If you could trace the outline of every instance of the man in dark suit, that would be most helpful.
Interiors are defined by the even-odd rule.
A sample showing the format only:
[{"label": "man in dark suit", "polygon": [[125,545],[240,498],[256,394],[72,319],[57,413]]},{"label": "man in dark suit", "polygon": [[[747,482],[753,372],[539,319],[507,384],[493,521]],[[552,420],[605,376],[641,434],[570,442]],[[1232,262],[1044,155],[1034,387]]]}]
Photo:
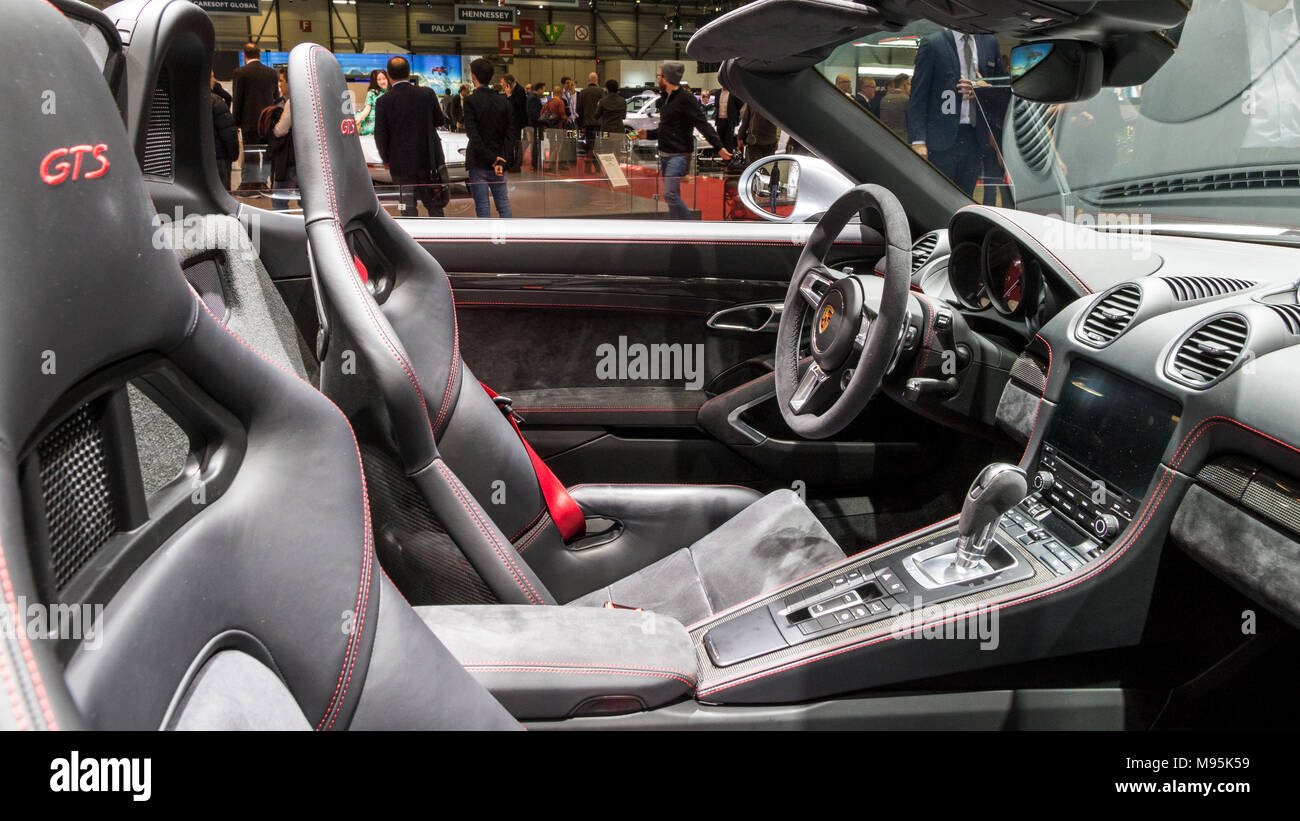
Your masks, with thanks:
[{"label": "man in dark suit", "polygon": [[596,137],[600,120],[599,105],[600,100],[603,96],[603,90],[598,84],[599,77],[597,73],[593,72],[588,75],[588,84],[577,94],[577,102],[578,124],[582,128],[588,162],[594,164]]},{"label": "man in dark suit", "polygon": [[527,117],[527,96],[522,85],[518,84],[513,74],[507,74],[503,76],[502,87],[510,105],[511,116],[510,135],[510,153],[507,171],[515,172],[520,171],[522,160],[523,148],[520,141]]},{"label": "man in dark suit", "polygon": [[419,88],[410,82],[410,69],[408,60],[397,55],[388,61],[387,71],[390,81],[389,90],[375,102],[375,143],[382,159],[390,171],[392,181],[400,186],[414,186],[413,196],[403,189],[401,208],[404,215],[417,216],[416,200],[423,203],[430,216],[443,216],[443,209],[434,203],[432,188],[435,157],[430,154],[431,140],[439,140],[435,130],[445,122],[438,100],[431,90]]},{"label": "man in dark suit", "polygon": [[490,86],[494,66],[489,61],[481,57],[471,61],[470,70],[476,88],[465,101],[465,124],[468,141],[466,152],[466,164],[469,188],[475,203],[476,216],[481,218],[490,217],[489,193],[494,201],[500,218],[512,217],[505,174],[512,124],[512,114],[509,101]]},{"label": "man in dark suit", "polygon": [[858,87],[854,98],[857,103],[871,112],[873,116],[880,117],[880,101],[881,95],[878,94],[878,86],[875,79],[868,75],[861,75],[858,80]]},{"label": "man in dark suit", "polygon": [[233,90],[233,116],[242,133],[245,145],[264,144],[265,140],[257,135],[257,123],[261,111],[275,102],[278,94],[278,76],[276,70],[262,64],[260,60],[260,49],[254,43],[247,43],[244,48],[245,65],[236,68],[233,72],[232,86]]},{"label": "man in dark suit", "polygon": [[980,79],[985,76],[1000,76],[1006,73],[996,39],[993,35],[975,35],[944,29],[923,38],[917,52],[908,107],[908,135],[914,150],[969,195],[973,193],[981,169],[983,147],[989,140],[989,126],[975,97],[975,87],[986,84]]},{"label": "man in dark suit", "polygon": [[715,112],[715,127],[724,146],[730,151],[735,152],[737,147],[735,132],[739,126],[743,101],[727,89],[723,88],[718,91]]}]

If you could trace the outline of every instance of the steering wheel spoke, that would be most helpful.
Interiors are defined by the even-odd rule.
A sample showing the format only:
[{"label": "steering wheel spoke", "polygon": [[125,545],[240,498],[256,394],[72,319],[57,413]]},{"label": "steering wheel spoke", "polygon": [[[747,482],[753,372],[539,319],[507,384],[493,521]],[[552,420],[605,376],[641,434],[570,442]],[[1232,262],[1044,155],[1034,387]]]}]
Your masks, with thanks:
[{"label": "steering wheel spoke", "polygon": [[824,269],[819,266],[807,272],[799,286],[799,291],[808,307],[814,309],[818,307],[826,291],[832,283],[832,279],[823,273]]},{"label": "steering wheel spoke", "polygon": [[831,382],[830,377],[820,369],[816,363],[812,362],[804,372],[794,393],[789,402],[790,409],[796,414],[801,414],[809,410],[816,404],[814,400],[827,384]]}]

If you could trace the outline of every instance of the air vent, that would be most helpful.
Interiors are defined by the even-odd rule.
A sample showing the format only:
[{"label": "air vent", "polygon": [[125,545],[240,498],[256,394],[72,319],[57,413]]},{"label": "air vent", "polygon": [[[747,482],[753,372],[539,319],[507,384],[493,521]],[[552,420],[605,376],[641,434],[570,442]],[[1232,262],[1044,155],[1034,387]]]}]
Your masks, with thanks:
[{"label": "air vent", "polygon": [[1189,302],[1222,296],[1249,288],[1258,283],[1241,279],[1210,276],[1175,276],[1162,278],[1168,285],[1176,300],[1180,302]]},{"label": "air vent", "polygon": [[939,236],[935,231],[921,237],[912,247],[912,272],[916,273],[928,262],[938,242]]},{"label": "air vent", "polygon": [[1296,335],[1300,335],[1300,305],[1288,304],[1275,304],[1267,306],[1272,310],[1281,318],[1289,333]]},{"label": "air vent", "polygon": [[1141,288],[1133,284],[1125,284],[1102,296],[1085,314],[1076,335],[1082,342],[1097,347],[1102,347],[1111,343],[1123,333],[1136,315],[1142,296]]},{"label": "air vent", "polygon": [[1212,318],[1195,328],[1175,349],[1167,370],[1170,377],[1187,385],[1199,388],[1207,387],[1222,378],[1238,361],[1245,350],[1250,329],[1244,317],[1236,314],[1223,314]]},{"label": "air vent", "polygon": [[173,176],[174,162],[174,140],[172,122],[172,108],[166,86],[167,76],[165,72],[160,75],[158,84],[154,89],[148,120],[145,138],[144,154],[140,161],[144,174],[169,179]]},{"label": "air vent", "polygon": [[1052,140],[1060,107],[1047,105],[1013,97],[1012,104],[1012,124],[1017,148],[1024,163],[1039,176],[1045,176],[1051,171],[1055,153]]},{"label": "air vent", "polygon": [[1091,204],[1102,205],[1124,202],[1131,205],[1134,199],[1185,195],[1190,193],[1205,194],[1230,194],[1242,191],[1300,189],[1300,165],[1271,165],[1206,171],[1201,173],[1173,175],[1135,180],[1094,190],[1083,195]]}]

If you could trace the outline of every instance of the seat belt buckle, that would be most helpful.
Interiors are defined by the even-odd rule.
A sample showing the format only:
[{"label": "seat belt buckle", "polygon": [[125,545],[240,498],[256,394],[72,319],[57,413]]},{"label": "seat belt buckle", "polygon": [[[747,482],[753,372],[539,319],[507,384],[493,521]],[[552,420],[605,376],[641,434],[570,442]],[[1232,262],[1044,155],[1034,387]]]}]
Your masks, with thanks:
[{"label": "seat belt buckle", "polygon": [[611,601],[607,601],[601,606],[606,609],[635,611],[639,612],[643,611],[643,608],[617,604]]},{"label": "seat belt buckle", "polygon": [[498,395],[491,398],[506,417],[513,420],[517,424],[524,422],[524,418],[512,408],[512,401],[509,397]]}]

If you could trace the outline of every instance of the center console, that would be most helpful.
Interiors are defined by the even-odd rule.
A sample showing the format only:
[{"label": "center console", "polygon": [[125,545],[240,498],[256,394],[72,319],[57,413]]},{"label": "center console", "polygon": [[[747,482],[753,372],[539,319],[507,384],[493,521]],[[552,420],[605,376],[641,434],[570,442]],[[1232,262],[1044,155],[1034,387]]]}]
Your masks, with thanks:
[{"label": "center console", "polygon": [[[1087,361],[1075,360],[1038,447],[1027,462],[1029,474],[1012,465],[989,465],[972,484],[956,526],[942,522],[915,538],[850,559],[816,579],[800,583],[764,601],[719,619],[694,633],[702,664],[701,695],[712,696],[725,689],[779,692],[783,685],[768,678],[777,671],[789,671],[791,691],[804,693],[811,687],[799,659],[837,659],[831,666],[854,664],[837,656],[839,648],[879,645],[878,660],[907,652],[902,642],[881,642],[889,638],[909,638],[920,623],[953,623],[1000,602],[1035,602],[1016,614],[1042,613],[1048,591],[1067,592],[1051,601],[1065,606],[1072,618],[1039,622],[1016,638],[1026,651],[1037,642],[1051,640],[1062,653],[1070,643],[1124,642],[1122,631],[1102,622],[1125,618],[1124,607],[1112,603],[1106,618],[1091,621],[1089,635],[1064,637],[1054,631],[1073,622],[1080,597],[1089,598],[1086,588],[1056,581],[1124,551],[1134,540],[1118,538],[1136,518],[1181,414],[1179,403]],[[1126,579],[1106,577],[1121,592],[1144,583],[1146,569]],[[951,650],[953,658],[975,659],[951,645],[929,650],[931,660]],[[878,667],[865,679],[890,680]],[[1119,594],[1123,602],[1142,598]]]},{"label": "center console", "polygon": [[1102,368],[1080,360],[1072,367],[1042,444],[1032,482],[1035,491],[1003,518],[1002,528],[1055,575],[1064,575],[1101,556],[1133,519],[1181,414],[1180,404]]}]

